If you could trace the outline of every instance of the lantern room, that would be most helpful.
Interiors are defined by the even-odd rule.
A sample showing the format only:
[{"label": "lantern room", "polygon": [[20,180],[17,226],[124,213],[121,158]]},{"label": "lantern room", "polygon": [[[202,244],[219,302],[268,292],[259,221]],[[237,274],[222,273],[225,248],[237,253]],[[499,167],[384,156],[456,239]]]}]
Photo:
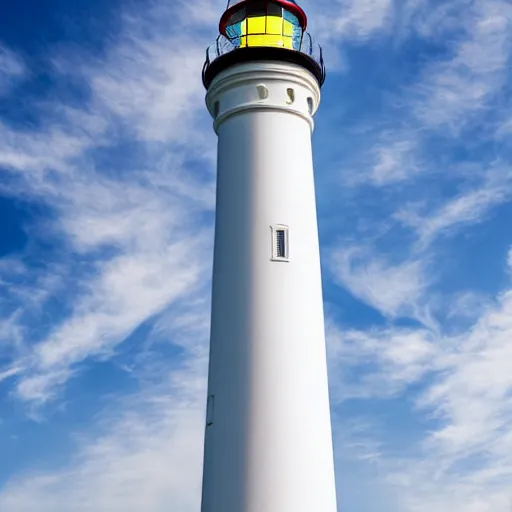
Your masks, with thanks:
[{"label": "lantern room", "polygon": [[301,47],[303,34],[306,29],[307,19],[303,10],[292,0],[230,0],[228,6],[221,19],[219,29],[220,33],[228,39],[236,48],[259,47],[275,47],[298,51]]},{"label": "lantern room", "polygon": [[228,0],[228,5],[219,22],[219,35],[214,44],[207,48],[205,63],[203,69],[203,83],[207,89],[215,76],[231,66],[244,62],[267,61],[279,61],[297,64],[309,70],[322,86],[325,79],[325,69],[321,47],[313,42],[311,35],[307,31],[307,18],[305,13],[295,0]]}]

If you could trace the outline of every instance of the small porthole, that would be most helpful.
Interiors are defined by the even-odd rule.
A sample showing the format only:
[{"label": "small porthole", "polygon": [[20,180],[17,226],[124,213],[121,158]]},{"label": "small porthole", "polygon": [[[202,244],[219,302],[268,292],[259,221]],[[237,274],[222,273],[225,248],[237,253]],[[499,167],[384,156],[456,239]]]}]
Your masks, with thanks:
[{"label": "small porthole", "polygon": [[307,99],[308,110],[311,115],[313,112],[313,98],[309,97]]},{"label": "small porthole", "polygon": [[267,99],[269,94],[267,89],[266,86],[262,85],[258,85],[257,87],[258,95],[260,99]]},{"label": "small porthole", "polygon": [[272,236],[272,259],[276,261],[289,261],[289,230],[288,226],[281,225],[277,225],[271,228]]},{"label": "small porthole", "polygon": [[287,104],[293,104],[295,100],[295,93],[293,89],[292,88],[288,88],[287,91]]},{"label": "small porthole", "polygon": [[220,102],[218,101],[217,100],[214,104],[214,118],[217,118],[219,114],[220,108]]}]

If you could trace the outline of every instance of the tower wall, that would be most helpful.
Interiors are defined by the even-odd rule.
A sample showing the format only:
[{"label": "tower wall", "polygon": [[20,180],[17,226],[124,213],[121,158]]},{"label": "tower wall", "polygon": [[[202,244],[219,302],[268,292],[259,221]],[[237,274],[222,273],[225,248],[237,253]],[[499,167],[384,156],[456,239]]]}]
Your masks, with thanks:
[{"label": "tower wall", "polygon": [[[202,512],[336,512],[336,503],[325,346],[319,248],[311,145],[312,117],[321,99],[318,83],[308,71],[293,64],[274,62],[254,62],[236,65],[219,74],[208,88],[207,101],[218,137],[218,170],[212,305],[211,343],[203,484]],[[286,259],[276,241],[276,230],[286,232]]]}]

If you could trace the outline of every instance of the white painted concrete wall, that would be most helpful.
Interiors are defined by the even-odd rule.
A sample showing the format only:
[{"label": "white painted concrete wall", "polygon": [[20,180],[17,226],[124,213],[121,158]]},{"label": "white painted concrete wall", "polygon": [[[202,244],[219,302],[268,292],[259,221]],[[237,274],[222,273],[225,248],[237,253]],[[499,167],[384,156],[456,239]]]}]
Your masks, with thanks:
[{"label": "white painted concrete wall", "polygon": [[[312,118],[308,110],[307,98],[312,98],[313,114],[319,104],[320,92],[315,78],[301,67],[286,63],[261,62],[240,64],[220,74],[211,85],[207,97],[208,109],[216,117],[215,128],[218,134],[218,176],[212,307],[211,347],[208,392],[210,403],[206,431],[202,512],[336,512],[336,501],[327,376],[318,235],[311,144]],[[272,261],[271,225],[289,225],[289,262]],[[288,88],[294,89],[295,101],[289,104]]]}]

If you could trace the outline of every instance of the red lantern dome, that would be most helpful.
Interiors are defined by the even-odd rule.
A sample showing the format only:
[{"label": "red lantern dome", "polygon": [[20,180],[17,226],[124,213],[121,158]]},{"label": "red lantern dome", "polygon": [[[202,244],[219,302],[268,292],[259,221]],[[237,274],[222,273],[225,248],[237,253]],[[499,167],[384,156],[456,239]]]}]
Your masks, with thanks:
[{"label": "red lantern dome", "polygon": [[307,16],[301,7],[293,0],[230,0],[226,10],[222,16],[219,25],[219,32],[226,36],[226,26],[233,24],[233,20],[239,20],[251,17],[268,16],[281,17],[286,18],[287,13],[289,18],[294,18],[303,31],[307,29]]}]

